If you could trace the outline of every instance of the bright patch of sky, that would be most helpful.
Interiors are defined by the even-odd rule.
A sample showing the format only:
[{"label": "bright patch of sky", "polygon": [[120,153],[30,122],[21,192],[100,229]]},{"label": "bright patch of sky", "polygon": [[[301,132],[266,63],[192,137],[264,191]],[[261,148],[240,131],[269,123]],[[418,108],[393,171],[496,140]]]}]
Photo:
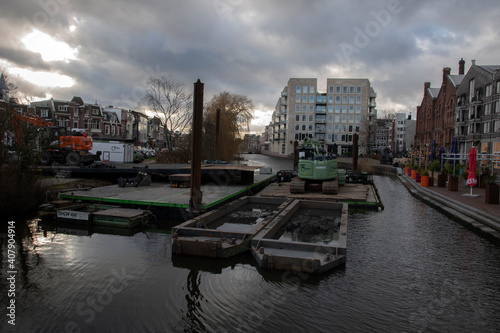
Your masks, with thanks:
[{"label": "bright patch of sky", "polygon": [[48,61],[62,61],[77,60],[77,50],[72,48],[66,43],[56,40],[49,35],[39,31],[35,30],[22,38],[21,41],[23,42],[27,49],[33,52],[41,54],[43,60]]},{"label": "bright patch of sky", "polygon": [[10,68],[9,71],[10,74],[19,76],[21,78],[36,85],[43,87],[57,87],[64,88],[73,86],[75,84],[75,80],[68,76],[56,73],[50,72],[38,72],[32,71],[28,69],[18,68]]}]

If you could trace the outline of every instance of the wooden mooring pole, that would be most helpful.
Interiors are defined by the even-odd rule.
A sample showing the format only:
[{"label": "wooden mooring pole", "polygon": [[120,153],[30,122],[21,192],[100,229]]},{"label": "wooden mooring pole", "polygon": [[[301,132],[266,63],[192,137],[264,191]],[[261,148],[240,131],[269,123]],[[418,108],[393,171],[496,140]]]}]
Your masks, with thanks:
[{"label": "wooden mooring pole", "polygon": [[198,82],[194,83],[193,106],[192,140],[191,174],[190,200],[189,205],[191,213],[194,213],[199,210],[202,202],[201,181],[201,169],[202,133],[203,111],[203,103],[204,85],[198,78]]}]

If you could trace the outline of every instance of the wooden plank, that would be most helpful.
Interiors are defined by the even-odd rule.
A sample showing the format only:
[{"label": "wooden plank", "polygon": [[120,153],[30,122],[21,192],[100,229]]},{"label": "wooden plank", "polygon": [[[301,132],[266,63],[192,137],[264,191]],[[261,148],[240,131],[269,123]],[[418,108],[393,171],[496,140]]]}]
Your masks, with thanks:
[{"label": "wooden plank", "polygon": [[115,208],[114,208],[94,213],[94,215],[99,216],[110,216],[128,218],[132,218],[138,216],[139,216],[145,213],[145,211],[137,209]]}]

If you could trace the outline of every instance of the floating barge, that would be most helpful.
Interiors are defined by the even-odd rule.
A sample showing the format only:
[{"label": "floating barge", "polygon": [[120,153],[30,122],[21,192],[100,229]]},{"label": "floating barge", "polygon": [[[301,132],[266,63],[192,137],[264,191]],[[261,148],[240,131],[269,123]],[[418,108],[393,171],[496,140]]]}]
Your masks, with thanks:
[{"label": "floating barge", "polygon": [[214,210],[187,221],[172,229],[172,253],[210,257],[226,258],[249,251],[251,242],[254,236],[271,222],[292,200],[284,198],[263,198],[246,196],[226,205],[217,210]]},{"label": "floating barge", "polygon": [[65,223],[88,227],[92,225],[101,226],[127,228],[132,228],[141,224],[151,221],[154,217],[149,210],[133,209],[122,208],[114,206],[91,204],[77,203],[67,200],[59,200],[48,204],[44,204],[40,206],[38,215],[43,219],[50,219]]},{"label": "floating barge", "polygon": [[[332,203],[303,200],[295,200],[288,206],[270,223],[263,227],[261,231],[254,237],[251,243],[251,252],[260,267],[268,269],[288,270],[319,274],[345,263],[347,250],[347,235],[348,205],[344,203]],[[336,229],[335,231],[320,235],[315,230],[311,233],[305,232],[304,224],[308,225],[308,221],[320,222],[326,230]]]}]

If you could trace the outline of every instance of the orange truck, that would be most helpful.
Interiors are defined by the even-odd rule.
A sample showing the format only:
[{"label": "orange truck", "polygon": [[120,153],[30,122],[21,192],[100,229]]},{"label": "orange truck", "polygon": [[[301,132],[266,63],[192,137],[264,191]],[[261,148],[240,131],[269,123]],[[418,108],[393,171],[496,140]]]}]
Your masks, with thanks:
[{"label": "orange truck", "polygon": [[14,112],[15,119],[17,123],[17,130],[16,136],[19,141],[21,137],[20,130],[22,122],[27,123],[39,127],[38,131],[39,139],[40,163],[45,166],[51,165],[54,162],[71,166],[77,166],[81,164],[85,165],[89,165],[96,161],[100,161],[100,151],[95,154],[89,152],[93,145],[93,141],[91,137],[86,136],[83,130],[69,131],[62,127],[57,127],[52,123],[39,116],[31,114],[29,115],[22,115],[15,111]]}]

